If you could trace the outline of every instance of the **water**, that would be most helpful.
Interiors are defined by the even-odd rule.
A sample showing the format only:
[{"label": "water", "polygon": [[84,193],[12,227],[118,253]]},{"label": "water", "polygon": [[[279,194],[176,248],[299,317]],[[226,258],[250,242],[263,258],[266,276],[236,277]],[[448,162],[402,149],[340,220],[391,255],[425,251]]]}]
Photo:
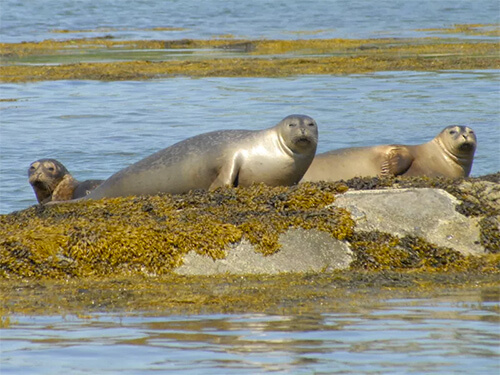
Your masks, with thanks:
[{"label": "water", "polygon": [[[500,5],[497,0],[472,1],[468,0],[416,0],[404,1],[382,0],[375,1],[361,0],[344,1],[340,0],[275,0],[232,1],[218,0],[203,1],[193,0],[142,0],[131,3],[118,0],[89,1],[85,0],[43,0],[33,1],[1,0],[0,42],[38,41],[46,39],[64,39],[76,37],[92,37],[108,35],[124,39],[161,39],[206,38],[228,35],[240,38],[294,39],[298,38],[349,38],[426,36],[435,34],[414,31],[423,28],[451,27],[455,24],[490,24],[499,22]],[[106,29],[101,32],[86,32],[63,34],[54,33],[50,30],[91,30],[99,28]],[[150,29],[159,27],[173,27],[185,29],[177,31],[156,31]]]},{"label": "water", "polygon": [[[319,152],[342,147],[390,143],[419,144],[431,139],[443,128],[451,124],[467,124],[475,130],[479,141],[472,172],[474,176],[500,171],[499,71],[452,71],[444,72],[390,72],[344,76],[302,76],[283,79],[253,78],[177,78],[139,82],[63,81],[0,85],[0,213],[8,213],[37,203],[26,178],[29,162],[49,156],[62,161],[77,179],[104,178],[147,155],[190,136],[217,129],[262,129],[272,126],[291,112],[312,115],[320,126]],[[366,302],[362,308],[348,308],[355,300],[329,302],[342,308],[324,308],[308,313],[172,315],[167,312],[152,316],[152,312],[101,313],[86,319],[73,316],[13,315],[10,328],[0,330],[0,373],[5,374],[136,374],[165,372],[185,374],[255,374],[271,372],[278,374],[471,374],[499,374],[499,297],[487,299],[479,290],[460,289],[453,292],[420,297],[384,298]],[[28,1],[2,0],[0,7],[0,43],[106,36],[122,39],[171,39],[227,36],[270,39],[408,37],[441,35],[415,29],[447,27],[462,23],[499,23],[500,4],[497,0],[329,1],[228,1],[216,0],[124,1],[48,0]],[[56,29],[83,30],[102,29],[75,33],[53,33]],[[153,30],[158,27],[179,27],[177,31]],[[452,34],[461,38],[479,38]]]},{"label": "water", "polygon": [[124,82],[62,81],[1,85],[0,99],[17,99],[12,102],[0,102],[1,175],[0,214],[24,208],[36,203],[33,192],[27,181],[27,168],[33,160],[50,157],[60,160],[78,180],[97,178],[102,179],[154,152],[193,135],[220,129],[262,129],[272,126],[289,114],[298,113],[310,115],[318,121],[320,132],[319,152],[342,147],[393,143],[412,144],[424,143],[435,137],[444,127],[453,124],[467,124],[477,132],[478,146],[471,175],[482,175],[500,170],[500,120],[498,115],[499,93],[499,75],[497,71],[458,71],[454,72],[386,72],[364,75],[336,76],[305,76],[282,79],[256,78],[210,78],[202,79],[176,78],[161,80]]},{"label": "water", "polygon": [[8,374],[138,374],[170,372],[177,374],[260,374],[264,373],[287,374],[498,374],[500,353],[499,302],[490,300],[478,291],[462,291],[458,293],[443,293],[430,298],[403,298],[373,301],[360,308],[339,307],[338,311],[292,315],[254,314],[219,314],[184,316],[131,316],[111,314],[98,314],[86,319],[71,316],[62,317],[42,316],[33,317],[17,316],[12,318],[17,322],[1,332],[2,341],[1,374]]}]

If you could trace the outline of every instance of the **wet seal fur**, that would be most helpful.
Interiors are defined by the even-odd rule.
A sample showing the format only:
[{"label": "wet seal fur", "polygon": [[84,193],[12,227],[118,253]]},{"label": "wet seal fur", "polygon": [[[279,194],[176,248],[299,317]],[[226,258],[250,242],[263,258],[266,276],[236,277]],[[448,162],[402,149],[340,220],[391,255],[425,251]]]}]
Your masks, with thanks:
[{"label": "wet seal fur", "polygon": [[258,131],[246,130],[224,130],[201,134],[184,140],[157,152],[116,173],[83,199],[94,199],[140,195],[152,195],[160,193],[180,194],[197,189],[213,189],[224,186],[246,186],[261,182],[271,186],[290,185],[298,183],[314,158],[318,140],[318,129],[315,120],[306,115],[289,115],[272,128]]},{"label": "wet seal fur", "polygon": [[28,180],[33,189],[37,199],[40,204],[44,204],[53,201],[67,201],[73,199],[84,197],[100,184],[103,180],[88,180],[81,182],[77,181],[68,171],[62,163],[54,159],[40,159],[31,163],[28,172]]},{"label": "wet seal fur", "polygon": [[370,147],[357,147],[334,150],[317,155],[301,181],[333,181],[346,180],[356,177],[395,176],[401,175],[410,176],[444,177],[455,178],[469,176],[472,166],[477,140],[473,130],[466,126],[451,125],[445,128],[431,141],[420,145],[381,145]]}]

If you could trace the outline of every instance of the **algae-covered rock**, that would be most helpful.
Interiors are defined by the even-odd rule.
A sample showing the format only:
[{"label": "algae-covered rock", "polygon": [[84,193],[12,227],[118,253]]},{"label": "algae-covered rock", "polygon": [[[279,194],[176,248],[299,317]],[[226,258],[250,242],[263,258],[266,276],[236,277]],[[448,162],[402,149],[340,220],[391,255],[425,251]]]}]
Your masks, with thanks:
[{"label": "algae-covered rock", "polygon": [[338,240],[342,240],[352,234],[353,222],[346,210],[334,207],[326,208],[334,199],[336,192],[346,190],[345,185],[339,184],[320,187],[305,184],[293,187],[269,187],[262,185],[255,185],[247,189],[220,189],[213,192],[197,191],[177,196],[165,195],[121,198],[65,204],[54,206],[35,206],[20,212],[0,216],[0,272],[3,277],[40,277],[93,276],[133,274],[156,275],[167,273],[182,264],[184,255],[191,251],[216,259],[225,258],[232,244],[236,244],[243,240],[249,241],[262,256],[272,254],[280,249],[279,236],[289,228],[317,229]]},{"label": "algae-covered rock", "polygon": [[[239,40],[218,39],[188,40],[115,40],[107,38],[90,38],[92,39],[47,40],[36,43],[0,43],[0,55],[6,63],[0,72],[0,82],[26,82],[30,81],[86,79],[101,80],[142,80],[182,76],[199,77],[281,77],[312,74],[350,74],[380,71],[394,71],[409,70],[416,71],[497,69],[500,65],[496,40],[475,40],[440,38],[382,38],[361,40],[355,39]],[[181,53],[186,49],[190,49],[191,53]]]},{"label": "algae-covered rock", "polygon": [[459,204],[455,207],[456,211],[468,217],[475,218],[478,222],[480,229],[480,243],[487,253],[500,253],[500,172],[474,178],[461,178],[455,179],[440,177],[435,178],[421,177],[413,177],[355,178],[345,182],[348,187],[352,190],[364,190],[398,188],[437,188],[445,190],[459,200]]},{"label": "algae-covered rock", "polygon": [[[175,271],[184,274],[311,272],[330,271],[348,267],[352,270],[393,270],[496,272],[500,270],[500,241],[498,222],[499,212],[497,195],[499,174],[476,179],[385,178],[357,179],[336,183],[306,183],[291,187],[272,187],[257,185],[247,188],[226,188],[210,192],[196,191],[177,196],[165,195],[108,199],[61,204],[56,206],[34,206],[22,211],[0,216],[0,277],[49,278],[117,276],[150,276],[171,274]],[[358,189],[386,189],[375,198],[396,211],[379,216],[380,225],[367,227],[364,232],[355,227],[362,205],[344,205],[348,210],[332,203],[343,204],[340,195],[346,191]],[[443,241],[431,234],[447,220],[444,235],[468,233],[471,221],[479,223],[473,236],[467,235],[456,243]],[[389,219],[401,223],[404,212],[411,228],[420,227],[418,231],[402,231],[386,225]],[[427,193],[410,200],[401,193],[393,190],[402,188],[424,188]],[[440,221],[424,211],[442,198],[444,206],[437,209],[446,217]],[[444,189],[456,198],[437,190],[429,188]],[[456,230],[446,226],[459,223]],[[398,195],[404,199],[388,198]]]}]

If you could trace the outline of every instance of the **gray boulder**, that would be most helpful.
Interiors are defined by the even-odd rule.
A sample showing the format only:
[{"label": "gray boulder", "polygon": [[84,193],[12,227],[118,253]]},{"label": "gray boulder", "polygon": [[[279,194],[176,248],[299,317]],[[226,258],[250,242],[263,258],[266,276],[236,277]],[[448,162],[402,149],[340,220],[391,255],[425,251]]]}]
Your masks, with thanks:
[{"label": "gray boulder", "polygon": [[[431,188],[411,188],[407,189],[394,189],[349,191],[336,197],[334,205],[349,210],[356,224],[355,231],[376,231],[385,232],[399,237],[408,236],[420,237],[440,247],[447,247],[466,255],[480,255],[485,253],[480,243],[480,230],[477,218],[466,217],[454,209],[461,202],[444,190]],[[328,233],[317,230],[290,229],[278,238],[282,248],[276,253],[267,257],[256,250],[246,239],[229,248],[225,259],[214,260],[207,256],[198,255],[194,250],[185,256],[182,266],[173,271],[182,275],[250,274],[274,274],[288,272],[310,272],[331,271],[337,269],[347,269],[353,260],[353,254],[348,243],[334,239]]]},{"label": "gray boulder", "polygon": [[401,237],[407,235],[420,237],[433,244],[444,247],[448,247],[460,252],[465,255],[479,255],[484,253],[484,249],[480,244],[480,230],[477,219],[467,217],[454,210],[460,201],[442,189],[425,188],[411,188],[407,189],[394,189],[359,191],[349,191],[337,197],[334,205],[348,209],[356,223],[356,231],[376,231],[386,232]]},{"label": "gray boulder", "polygon": [[279,241],[281,248],[277,253],[267,256],[255,251],[254,247],[248,241],[244,240],[230,248],[225,259],[215,260],[207,256],[199,255],[193,250],[184,257],[183,265],[174,270],[177,274],[186,275],[246,274],[274,274],[288,272],[309,272],[332,271],[336,269],[347,269],[353,259],[353,255],[347,244],[331,237],[328,233],[317,230],[291,229],[280,236]]}]

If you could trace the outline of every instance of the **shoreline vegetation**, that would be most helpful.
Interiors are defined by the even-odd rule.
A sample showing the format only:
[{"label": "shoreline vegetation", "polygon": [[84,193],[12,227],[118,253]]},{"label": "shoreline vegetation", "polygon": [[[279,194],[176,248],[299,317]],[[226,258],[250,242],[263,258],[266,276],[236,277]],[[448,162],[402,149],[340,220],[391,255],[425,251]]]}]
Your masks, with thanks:
[{"label": "shoreline vegetation", "polygon": [[[63,40],[47,40],[39,42],[0,43],[0,82],[8,83],[57,80],[143,80],[183,76],[190,77],[283,77],[299,75],[343,74],[369,73],[379,71],[404,71],[471,70],[500,69],[500,59],[498,38],[499,26],[471,25],[458,25],[453,29],[430,29],[425,31],[443,34],[454,33],[465,33],[468,37],[479,36],[475,39],[432,37],[410,38],[258,40],[235,39],[230,35],[204,40],[183,39],[177,40],[116,40],[111,36]],[[64,30],[57,33],[84,32]]]}]

